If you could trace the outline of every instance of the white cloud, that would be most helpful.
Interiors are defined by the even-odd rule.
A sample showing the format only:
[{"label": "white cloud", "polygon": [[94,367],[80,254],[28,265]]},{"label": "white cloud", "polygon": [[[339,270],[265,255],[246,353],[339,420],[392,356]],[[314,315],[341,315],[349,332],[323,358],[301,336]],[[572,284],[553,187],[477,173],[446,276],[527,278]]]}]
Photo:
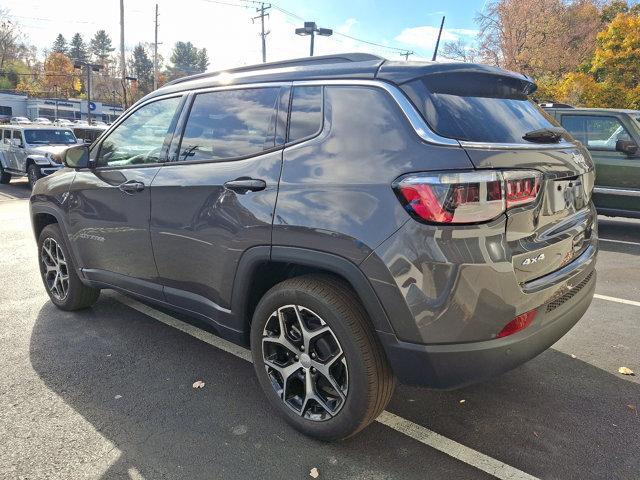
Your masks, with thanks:
[{"label": "white cloud", "polygon": [[[412,46],[428,50],[434,49],[437,39],[439,27],[431,26],[418,26],[404,29],[399,35],[395,37],[396,41]],[[471,29],[449,29],[445,28],[442,33],[441,42],[452,41],[456,41],[462,38],[473,40],[479,31]]]}]

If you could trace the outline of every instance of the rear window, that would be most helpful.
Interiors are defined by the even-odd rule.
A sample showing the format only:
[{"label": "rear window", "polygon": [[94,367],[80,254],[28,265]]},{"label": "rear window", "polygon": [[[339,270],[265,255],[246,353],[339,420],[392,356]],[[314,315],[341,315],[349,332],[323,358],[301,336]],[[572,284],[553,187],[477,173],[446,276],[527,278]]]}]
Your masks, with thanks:
[{"label": "rear window", "polygon": [[403,85],[403,89],[435,132],[442,136],[465,141],[499,143],[530,143],[522,138],[525,133],[544,128],[558,127],[557,122],[527,97],[534,89],[533,84],[523,79],[482,73],[457,72],[429,75]]}]

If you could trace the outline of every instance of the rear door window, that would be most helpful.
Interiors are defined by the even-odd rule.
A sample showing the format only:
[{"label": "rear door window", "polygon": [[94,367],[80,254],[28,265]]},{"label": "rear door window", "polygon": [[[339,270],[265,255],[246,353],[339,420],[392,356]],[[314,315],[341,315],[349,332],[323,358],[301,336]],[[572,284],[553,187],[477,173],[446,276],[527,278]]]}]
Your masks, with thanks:
[{"label": "rear door window", "polygon": [[294,87],[293,92],[289,130],[289,141],[293,142],[316,135],[322,129],[322,113],[323,91],[321,86],[309,86],[307,87]]},{"label": "rear door window", "polygon": [[631,136],[618,118],[610,116],[590,115],[563,115],[561,119],[562,126],[571,133],[573,137],[583,143],[587,148],[595,150],[616,151],[616,143],[619,139],[628,141],[632,140]]},{"label": "rear door window", "polygon": [[419,110],[431,128],[441,136],[464,141],[498,143],[530,143],[523,139],[523,135],[534,130],[557,127],[556,121],[528,98],[528,94],[533,91],[533,84],[521,78],[482,73],[456,72],[446,72],[426,76],[403,85],[402,88]]},{"label": "rear door window", "polygon": [[196,94],[184,130],[179,153],[179,161],[220,161],[259,154],[275,147],[275,126],[280,88],[275,87],[238,90],[225,90]]}]

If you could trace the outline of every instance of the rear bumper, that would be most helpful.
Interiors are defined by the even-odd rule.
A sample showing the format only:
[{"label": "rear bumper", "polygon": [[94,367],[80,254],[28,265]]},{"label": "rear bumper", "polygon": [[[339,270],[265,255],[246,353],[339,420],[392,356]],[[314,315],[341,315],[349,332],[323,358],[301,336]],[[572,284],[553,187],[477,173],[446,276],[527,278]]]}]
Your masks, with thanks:
[{"label": "rear bumper", "polygon": [[533,358],[548,348],[569,331],[585,313],[593,298],[596,282],[596,271],[591,269],[572,279],[574,287],[538,309],[538,313],[533,324],[527,328],[506,338],[470,343],[439,345],[423,345],[400,341],[395,335],[379,332],[379,337],[384,347],[391,366],[399,381],[403,383],[423,385],[438,389],[453,389],[488,379],[512,369]]}]

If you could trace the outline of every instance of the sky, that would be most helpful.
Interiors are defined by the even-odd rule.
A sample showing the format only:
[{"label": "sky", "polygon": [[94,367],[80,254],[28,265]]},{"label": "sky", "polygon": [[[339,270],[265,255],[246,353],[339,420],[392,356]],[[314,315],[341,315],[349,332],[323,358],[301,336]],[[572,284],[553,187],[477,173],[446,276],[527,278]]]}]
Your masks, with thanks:
[{"label": "sky", "polygon": [[[402,59],[399,50],[378,47],[353,40],[346,35],[402,50],[415,52],[409,58],[413,60],[430,59],[435,45],[437,33],[442,16],[446,16],[443,41],[462,39],[472,43],[477,33],[474,15],[485,7],[486,0],[342,0],[276,0],[267,20],[267,61],[308,56],[310,38],[294,35],[294,28],[302,26],[304,20],[314,21],[321,27],[335,29],[333,37],[315,37],[315,55],[352,51],[375,53],[390,59]],[[199,48],[206,47],[210,60],[209,71],[261,62],[260,21],[251,19],[258,14],[255,9],[258,5],[244,0],[125,0],[125,49],[130,52],[138,42],[154,42],[154,5],[159,4],[159,51],[167,63],[175,41],[190,41]],[[74,33],[79,32],[88,40],[98,29],[105,29],[118,48],[119,42],[119,0],[2,0],[2,6],[20,26],[25,40],[38,48],[41,57],[60,32],[69,40]]]}]

